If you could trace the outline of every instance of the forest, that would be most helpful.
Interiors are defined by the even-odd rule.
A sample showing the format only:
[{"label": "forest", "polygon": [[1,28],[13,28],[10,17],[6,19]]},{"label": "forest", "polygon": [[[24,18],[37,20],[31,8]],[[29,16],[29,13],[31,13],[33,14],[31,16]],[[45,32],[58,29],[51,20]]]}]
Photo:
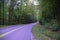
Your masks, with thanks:
[{"label": "forest", "polygon": [[[19,1],[15,0],[10,0],[10,2],[6,0],[5,2],[5,0],[1,0],[0,3],[0,24],[3,25],[16,24],[29,23],[37,21],[36,20],[35,14],[36,15],[34,8],[35,8],[33,4],[31,5],[28,4],[28,0],[23,0]],[[32,6],[32,7],[31,8],[31,6]]]},{"label": "forest", "polygon": [[[10,25],[23,24],[27,24],[37,22],[41,23],[39,24],[44,26],[42,26],[42,27],[50,30],[54,32],[59,31],[60,33],[60,13],[59,9],[60,11],[59,6],[60,8],[59,4],[59,0],[31,0],[33,1],[29,0],[0,0],[0,25]],[[60,37],[59,36],[59,38],[60,38]]]},{"label": "forest", "polygon": [[50,28],[54,28],[51,30],[55,30],[60,28],[59,25],[60,27],[60,21],[59,8],[59,1],[57,0],[52,0],[54,1],[50,0],[38,0],[36,4],[33,3],[35,2],[29,2],[29,0],[0,0],[0,25],[8,25],[21,24],[26,24],[27,23],[38,22],[36,21],[40,22],[41,25],[54,26],[52,27],[48,27]]}]

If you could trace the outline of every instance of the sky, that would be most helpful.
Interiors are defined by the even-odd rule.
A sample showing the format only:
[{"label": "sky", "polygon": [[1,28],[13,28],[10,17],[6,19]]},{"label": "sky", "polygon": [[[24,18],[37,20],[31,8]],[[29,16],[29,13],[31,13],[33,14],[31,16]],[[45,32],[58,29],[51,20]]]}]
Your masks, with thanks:
[{"label": "sky", "polygon": [[[33,3],[35,5],[39,5],[38,0],[29,0],[30,4]],[[9,6],[10,5],[10,1],[12,0],[6,0],[7,2],[7,6]],[[21,1],[19,0],[17,0],[16,3],[17,4]],[[14,8],[18,7],[17,6],[16,4]]]},{"label": "sky", "polygon": [[34,4],[35,5],[39,5],[38,0],[30,0],[29,2]]}]

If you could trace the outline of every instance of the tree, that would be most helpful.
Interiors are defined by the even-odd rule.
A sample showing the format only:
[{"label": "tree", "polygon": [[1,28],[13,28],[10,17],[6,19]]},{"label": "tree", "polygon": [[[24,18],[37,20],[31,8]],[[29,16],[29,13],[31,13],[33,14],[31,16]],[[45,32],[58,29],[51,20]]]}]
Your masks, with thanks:
[{"label": "tree", "polygon": [[[44,24],[44,25],[48,23],[51,23],[49,25],[53,26],[51,28],[52,28],[52,30],[57,30],[59,27],[58,25],[60,23],[58,21],[59,20],[58,14],[60,14],[58,12],[59,11],[59,6],[58,6],[59,4],[58,4],[59,3],[58,0],[53,0],[53,1],[52,0],[39,0],[42,9],[41,11],[42,11],[42,17],[40,21],[40,23]],[[55,20],[53,21],[53,20]],[[43,3],[42,3],[43,2]],[[51,25],[52,24],[52,25]]]},{"label": "tree", "polygon": [[14,16],[14,11],[15,1],[17,0],[11,0],[9,8],[9,24],[12,24],[14,18],[13,14]]},{"label": "tree", "polygon": [[0,0],[0,24],[4,24],[4,0]]}]

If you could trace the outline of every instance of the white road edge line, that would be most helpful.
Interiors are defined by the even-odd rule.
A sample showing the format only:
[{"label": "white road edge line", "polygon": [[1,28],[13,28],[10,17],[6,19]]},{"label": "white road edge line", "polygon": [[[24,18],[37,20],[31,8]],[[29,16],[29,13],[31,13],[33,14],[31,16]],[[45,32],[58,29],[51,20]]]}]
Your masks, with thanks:
[{"label": "white road edge line", "polygon": [[20,27],[16,29],[10,31],[0,35],[0,38],[5,36],[17,30],[24,28],[24,26],[22,27]]}]

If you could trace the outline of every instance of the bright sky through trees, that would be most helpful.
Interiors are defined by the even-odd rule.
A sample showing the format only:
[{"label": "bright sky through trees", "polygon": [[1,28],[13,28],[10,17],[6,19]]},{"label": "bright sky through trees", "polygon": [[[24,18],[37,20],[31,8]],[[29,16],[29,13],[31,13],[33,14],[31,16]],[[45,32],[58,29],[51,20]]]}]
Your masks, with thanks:
[{"label": "bright sky through trees", "polygon": [[34,4],[35,5],[39,5],[38,0],[29,0],[29,2]]}]

